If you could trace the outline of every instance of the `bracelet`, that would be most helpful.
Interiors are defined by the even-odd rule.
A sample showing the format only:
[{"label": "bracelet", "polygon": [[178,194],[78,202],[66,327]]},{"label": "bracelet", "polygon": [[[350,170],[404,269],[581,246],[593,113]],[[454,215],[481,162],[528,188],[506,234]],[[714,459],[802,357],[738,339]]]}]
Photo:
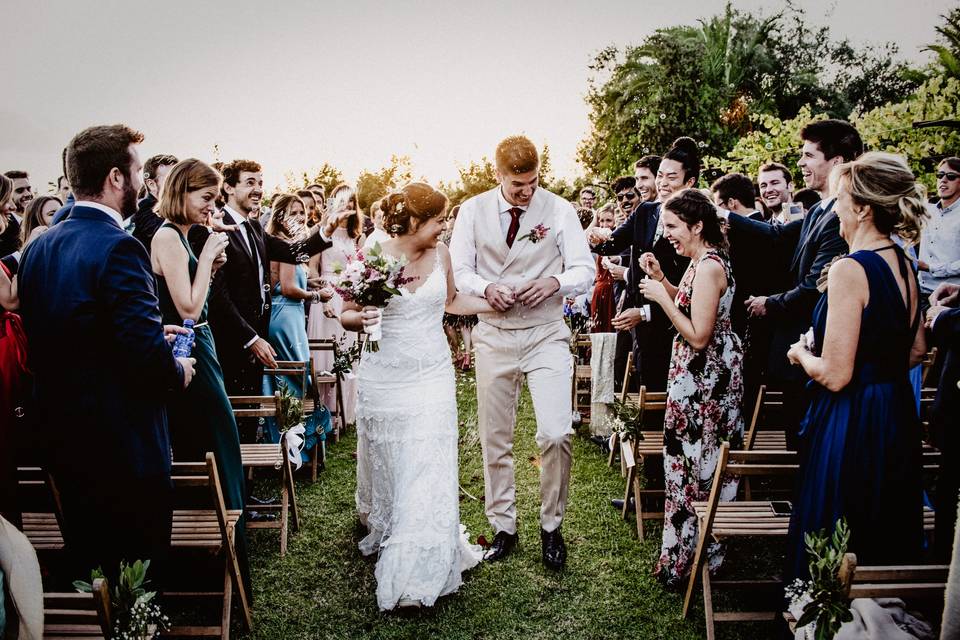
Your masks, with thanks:
[{"label": "bracelet", "polygon": [[661,278],[657,281],[659,282],[662,282],[665,278],[665,274],[662,274]]}]

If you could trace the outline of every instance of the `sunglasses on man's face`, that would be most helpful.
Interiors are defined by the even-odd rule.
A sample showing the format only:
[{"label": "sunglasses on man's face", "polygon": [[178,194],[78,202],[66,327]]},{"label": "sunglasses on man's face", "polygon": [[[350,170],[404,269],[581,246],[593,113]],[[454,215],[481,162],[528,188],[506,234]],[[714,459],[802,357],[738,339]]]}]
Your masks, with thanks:
[{"label": "sunglasses on man's face", "polygon": [[617,194],[616,198],[618,202],[626,199],[629,200],[635,199],[636,195],[634,192],[624,192],[626,193]]},{"label": "sunglasses on man's face", "polygon": [[953,172],[946,172],[940,171],[935,174],[938,180],[945,178],[949,181],[954,181],[960,178],[960,174]]}]

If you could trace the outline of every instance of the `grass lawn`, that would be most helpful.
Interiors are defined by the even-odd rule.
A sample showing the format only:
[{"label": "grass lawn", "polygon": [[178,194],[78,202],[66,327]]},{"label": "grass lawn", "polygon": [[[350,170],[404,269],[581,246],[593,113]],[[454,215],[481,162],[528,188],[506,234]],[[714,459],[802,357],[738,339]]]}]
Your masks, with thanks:
[{"label": "grass lawn", "polygon": [[[701,607],[697,606],[688,620],[680,620],[682,596],[664,591],[649,573],[659,550],[659,531],[655,527],[643,544],[636,539],[633,522],[623,522],[608,500],[622,492],[622,481],[617,470],[609,469],[599,449],[583,437],[576,437],[569,503],[563,529],[569,552],[567,568],[558,574],[545,569],[540,558],[537,450],[534,440],[535,424],[528,395],[521,402],[515,446],[520,546],[505,562],[481,565],[466,574],[460,593],[441,599],[433,609],[405,615],[379,613],[375,599],[374,558],[363,558],[356,547],[362,533],[354,511],[355,440],[352,434],[329,448],[327,467],[316,484],[298,483],[302,530],[292,538],[286,558],[280,559],[275,533],[256,532],[251,541],[255,627],[251,639],[325,638],[456,639],[649,638],[689,639],[705,637]],[[476,429],[476,398],[472,374],[459,377],[461,433],[460,471],[462,488],[479,499],[483,495],[482,463]],[[480,534],[492,538],[481,500],[461,499],[461,517],[473,540]],[[776,630],[771,626],[726,625],[718,627],[720,638],[772,637]]]}]

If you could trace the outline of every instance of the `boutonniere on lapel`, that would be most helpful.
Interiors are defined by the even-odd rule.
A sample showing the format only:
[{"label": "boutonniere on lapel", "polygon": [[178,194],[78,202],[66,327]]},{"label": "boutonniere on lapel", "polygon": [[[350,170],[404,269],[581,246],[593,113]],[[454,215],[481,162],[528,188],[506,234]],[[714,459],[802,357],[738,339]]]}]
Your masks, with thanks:
[{"label": "boutonniere on lapel", "polygon": [[535,244],[545,239],[550,229],[542,224],[538,224],[531,229],[531,231],[517,239],[520,240],[528,240],[532,243]]}]

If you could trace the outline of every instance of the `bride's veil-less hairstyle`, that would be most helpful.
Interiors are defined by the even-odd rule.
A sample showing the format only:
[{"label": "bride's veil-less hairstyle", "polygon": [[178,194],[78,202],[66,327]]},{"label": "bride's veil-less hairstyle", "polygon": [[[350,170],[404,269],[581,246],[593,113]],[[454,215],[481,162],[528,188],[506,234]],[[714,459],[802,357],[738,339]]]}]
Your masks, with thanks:
[{"label": "bride's veil-less hairstyle", "polygon": [[397,237],[415,231],[422,222],[445,214],[448,202],[447,197],[427,184],[418,182],[409,184],[398,191],[390,194],[381,200],[381,210],[383,214],[383,227],[392,236]]},{"label": "bride's veil-less hairstyle", "polygon": [[346,209],[350,201],[353,200],[355,213],[348,218],[347,226],[347,230],[351,238],[357,238],[361,235],[363,228],[363,215],[358,202],[356,192],[351,186],[345,183],[340,183],[331,192],[327,202],[326,216],[335,215]]}]

